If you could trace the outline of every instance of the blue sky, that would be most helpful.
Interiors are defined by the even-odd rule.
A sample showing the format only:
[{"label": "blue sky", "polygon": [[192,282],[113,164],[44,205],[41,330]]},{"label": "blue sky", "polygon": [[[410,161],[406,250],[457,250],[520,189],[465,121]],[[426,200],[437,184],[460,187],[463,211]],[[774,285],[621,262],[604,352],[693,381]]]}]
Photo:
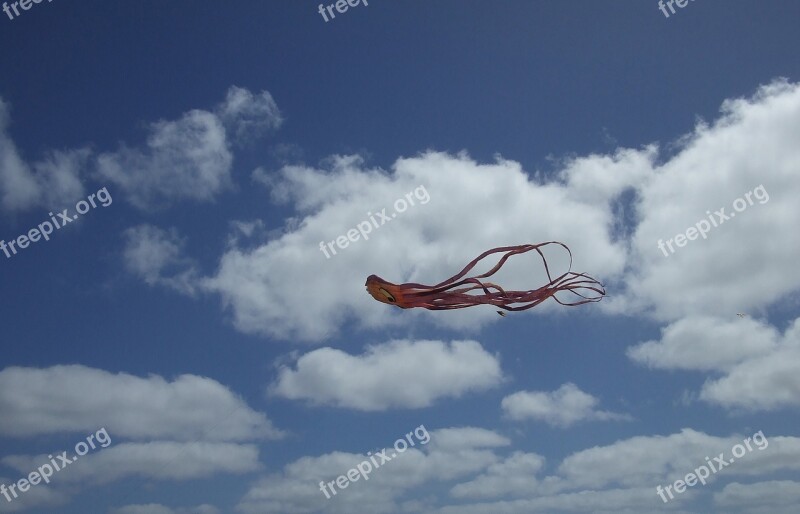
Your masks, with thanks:
[{"label": "blue sky", "polygon": [[[360,3],[326,22],[313,2],[66,2],[55,0],[0,18],[0,236],[0,303],[0,484],[9,487],[91,435],[111,441],[8,501],[0,488],[0,512],[140,514],[373,513],[793,513],[800,499],[800,373],[800,274],[797,269],[800,180],[800,70],[796,2],[691,1],[666,18],[654,0],[495,3],[461,0]],[[374,301],[363,288],[372,273],[394,282],[439,283],[489,247],[563,240],[574,253],[574,269],[603,281],[609,295],[597,304],[565,308],[552,301],[502,318],[487,306],[449,312],[402,310]],[[327,499],[320,488],[410,432],[418,444]],[[318,249],[411,192],[418,203],[329,258]],[[711,477],[664,502],[658,491],[750,438],[751,450]],[[527,254],[511,259],[496,282],[511,290],[542,286],[541,262]],[[64,212],[80,217],[29,245],[17,239]],[[723,209],[730,218],[679,246],[675,238]],[[564,270],[564,253],[550,247],[547,261]]]}]

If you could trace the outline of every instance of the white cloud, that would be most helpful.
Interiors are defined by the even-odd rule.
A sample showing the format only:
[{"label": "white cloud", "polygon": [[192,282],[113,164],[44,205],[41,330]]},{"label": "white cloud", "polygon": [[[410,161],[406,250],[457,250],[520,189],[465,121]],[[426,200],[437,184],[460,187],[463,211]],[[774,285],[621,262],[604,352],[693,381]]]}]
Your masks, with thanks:
[{"label": "white cloud", "polygon": [[[11,500],[10,503],[4,495],[0,497],[0,513],[6,513],[23,511],[38,508],[46,508],[52,512],[58,510],[57,507],[66,504],[69,500],[69,496],[66,492],[57,490],[53,487],[32,487],[22,494],[19,490],[15,490],[17,497],[7,488],[5,490]],[[18,481],[22,476],[13,478],[5,476],[0,476],[0,484],[8,486]],[[30,470],[26,470],[25,476],[27,476]]]},{"label": "white cloud", "polygon": [[[220,473],[247,473],[259,470],[261,466],[258,460],[258,448],[252,444],[159,441],[144,443],[114,443],[106,448],[98,448],[61,469],[50,478],[53,485],[76,484],[103,484],[129,477],[140,477],[156,480],[186,480],[204,478]],[[3,457],[2,463],[25,474],[50,461],[46,454],[38,455],[14,455]],[[75,454],[70,451],[67,456],[70,460]]]},{"label": "white cloud", "polygon": [[279,128],[283,121],[278,107],[269,92],[265,91],[255,95],[246,89],[235,86],[230,86],[225,101],[217,107],[217,113],[226,128],[237,142],[244,142],[259,136],[268,131]]},{"label": "white cloud", "polygon": [[14,143],[6,133],[10,120],[9,105],[0,98],[0,190],[3,209],[9,210],[26,209],[38,203],[41,195],[39,186],[29,168],[20,155]]},{"label": "white cloud", "polygon": [[723,376],[713,376],[707,379],[698,395],[699,399],[731,409],[755,411],[800,407],[800,376],[795,372],[800,366],[800,318],[796,319],[782,335],[772,327],[750,318],[741,319],[731,316],[728,320],[703,317],[693,317],[678,321],[665,329],[661,341],[647,341],[628,350],[628,357],[655,368],[719,371]]},{"label": "white cloud", "polygon": [[145,149],[133,149],[123,145],[116,153],[104,153],[97,157],[98,176],[113,183],[126,193],[131,203],[142,209],[162,207],[174,200],[187,199],[197,201],[210,201],[218,194],[232,186],[231,171],[233,157],[229,150],[225,130],[219,118],[211,112],[200,110],[193,110],[186,113],[177,121],[159,121],[151,124]]},{"label": "white cloud", "polygon": [[418,341],[398,340],[368,347],[363,355],[354,356],[333,348],[320,348],[298,358],[295,369],[283,365],[276,381],[271,387],[273,394],[292,399],[305,399],[317,405],[329,405],[369,411],[385,410],[391,408],[420,408],[432,405],[436,400],[447,397],[459,397],[468,392],[485,390],[499,384],[503,378],[498,359],[487,352],[475,341],[454,341],[449,344],[438,341]]},{"label": "white cloud", "polygon": [[171,382],[154,375],[143,378],[124,373],[114,374],[80,365],[61,365],[43,369],[16,367],[9,367],[0,372],[0,421],[0,434],[13,437],[26,437],[63,432],[90,433],[104,426],[112,438],[167,438],[179,440],[237,441],[281,437],[281,432],[275,429],[264,414],[253,410],[225,386],[211,379],[193,375],[180,375]]},{"label": "white cloud", "polygon": [[368,512],[378,514],[399,512],[395,500],[404,493],[426,483],[450,480],[480,471],[498,460],[494,452],[484,448],[510,444],[507,439],[491,431],[470,427],[430,431],[430,443],[424,446],[418,445],[372,471],[367,482],[361,479],[350,484],[346,489],[327,499],[320,489],[320,481],[330,482],[369,458],[366,454],[335,452],[316,457],[304,457],[285,466],[282,472],[267,476],[254,483],[237,507],[237,511],[247,514],[332,512],[337,513]]},{"label": "white cloud", "polygon": [[462,448],[494,448],[507,446],[512,443],[509,439],[493,431],[481,428],[473,427],[442,428],[435,432],[437,436],[431,440],[430,447],[446,452],[455,452]]},{"label": "white cloud", "polygon": [[[794,200],[800,195],[800,182],[796,179],[800,148],[795,142],[800,128],[800,84],[776,81],[760,88],[753,97],[724,101],[719,119],[710,124],[698,123],[693,132],[682,138],[677,154],[655,170],[637,189],[636,216],[639,222],[631,241],[631,272],[625,276],[626,292],[605,305],[621,312],[652,312],[658,319],[668,321],[696,315],[730,316],[738,312],[759,312],[800,288],[800,275],[796,271],[794,259],[800,243],[800,234],[785,228],[800,225],[800,204]],[[736,216],[709,230],[707,237],[689,241],[667,257],[657,247],[657,241],[673,238],[723,206],[726,214]],[[769,200],[751,195],[752,204],[736,214],[732,203],[762,184]]]},{"label": "white cloud", "polygon": [[541,455],[533,453],[526,453],[517,451],[503,461],[489,465],[485,473],[471,481],[458,484],[452,488],[451,495],[456,498],[477,498],[517,496],[528,496],[536,482],[536,475],[544,468],[545,460]]},{"label": "white cloud", "polygon": [[[280,126],[282,120],[278,107],[267,90],[255,95],[246,89],[231,86],[225,99],[214,111],[196,109],[186,112],[177,120],[161,120],[150,124],[148,137],[143,148],[133,148],[123,143],[117,151],[102,153],[96,157],[96,178],[112,183],[127,195],[129,202],[142,209],[160,208],[178,200],[211,201],[219,194],[233,187],[231,172],[233,157],[229,148],[231,142],[242,143]],[[93,153],[87,148],[48,152],[43,159],[30,165],[25,161],[7,131],[10,121],[9,105],[0,98],[0,207],[7,211],[25,210],[33,207],[64,208],[84,195],[84,185],[81,178]]]},{"label": "white cloud", "polygon": [[[355,482],[328,501],[320,490],[319,481],[331,482],[368,457],[359,454],[335,452],[316,457],[304,457],[285,466],[282,472],[269,475],[255,482],[236,509],[245,514],[332,512],[421,513],[526,514],[530,512],[583,512],[636,514],[642,512],[665,512],[687,514],[694,511],[688,507],[701,495],[719,491],[719,481],[738,476],[757,477],[800,470],[800,438],[768,435],[768,441],[750,442],[753,450],[709,478],[706,485],[692,488],[665,504],[656,493],[656,486],[670,484],[706,463],[705,456],[730,458],[733,446],[743,442],[744,436],[717,437],[690,429],[665,436],[639,436],[578,451],[564,458],[551,474],[547,475],[543,456],[516,450],[503,459],[497,454],[511,442],[497,432],[471,427],[432,430],[429,444],[411,450],[370,474],[368,484]],[[416,499],[409,496],[415,491],[471,476],[451,488],[450,499],[431,495]],[[788,493],[773,504],[787,504],[794,497]],[[486,500],[471,503],[467,500]]]},{"label": "white cloud", "polygon": [[797,507],[800,503],[800,482],[785,480],[779,481],[768,481],[746,484],[735,482],[726,485],[722,491],[714,494],[714,505],[728,512],[746,512],[752,514],[793,514],[797,512]]},{"label": "white cloud", "polygon": [[265,226],[263,221],[258,219],[248,221],[234,220],[229,222],[228,247],[244,246],[247,242],[260,241],[265,239]]},{"label": "white cloud", "polygon": [[666,504],[657,495],[655,486],[670,484],[706,464],[705,456],[715,457],[721,453],[727,462],[731,457],[732,446],[743,442],[743,436],[715,437],[690,429],[685,429],[678,433],[665,436],[638,436],[610,444],[578,451],[566,457],[551,476],[541,476],[544,461],[535,454],[516,453],[504,461],[490,465],[485,473],[473,480],[456,485],[450,493],[458,499],[480,498],[484,499],[499,498],[495,501],[447,506],[435,511],[444,514],[462,512],[480,514],[500,513],[521,514],[532,512],[638,512],[679,512],[705,491],[714,491],[719,477],[742,476],[761,476],[800,469],[797,457],[800,446],[800,438],[776,436],[750,443],[752,450],[717,473],[712,472],[704,488],[699,484]]},{"label": "white cloud", "polygon": [[54,209],[71,207],[70,204],[85,196],[85,189],[80,177],[81,173],[86,169],[87,163],[91,155],[91,150],[85,149],[62,151],[52,151],[41,161],[34,163],[33,167],[42,192],[43,201],[41,205]]},{"label": "white cloud", "polygon": [[142,279],[149,285],[162,285],[190,295],[195,293],[198,279],[197,272],[192,262],[182,256],[185,242],[180,237],[174,228],[168,231],[149,225],[141,225],[127,229],[123,234],[126,240],[123,256],[125,265],[128,270]]},{"label": "white cloud", "polygon": [[719,379],[706,381],[700,394],[700,399],[731,408],[739,408],[753,411],[762,410],[773,410],[800,406],[800,375],[796,372],[800,367],[800,319],[796,319],[793,324],[785,333],[783,339],[774,350],[745,361],[732,368],[727,375]]},{"label": "white cloud", "polygon": [[[588,204],[569,197],[562,185],[533,183],[515,162],[500,159],[494,164],[478,164],[464,155],[458,156],[429,152],[417,157],[396,160],[391,176],[382,170],[366,168],[356,156],[330,158],[329,170],[288,165],[266,180],[263,171],[257,176],[270,185],[273,201],[291,202],[301,217],[284,234],[254,249],[231,248],[222,256],[218,272],[205,282],[208,290],[218,292],[232,312],[236,327],[245,332],[295,340],[317,341],[333,337],[344,322],[354,316],[363,327],[375,329],[416,323],[422,316],[463,332],[499,318],[491,308],[475,308],[455,313],[403,311],[375,302],[364,290],[364,281],[372,272],[394,282],[415,281],[434,284],[458,272],[466,263],[490,247],[561,239],[573,249],[576,271],[613,274],[623,271],[625,246],[612,244],[605,232],[612,219],[606,206]],[[320,241],[332,241],[385,207],[390,216],[395,201],[423,185],[429,200],[423,205],[416,196],[414,205],[386,224],[327,259],[319,249]],[[533,289],[547,282],[539,256],[532,254],[512,258],[494,280],[509,289]],[[554,273],[566,271],[567,252],[553,248],[544,250]],[[538,307],[535,312],[569,311],[551,301]]]},{"label": "white cloud", "polygon": [[[603,446],[598,446],[577,452],[565,458],[558,468],[558,475],[563,481],[559,487],[600,489],[609,486],[637,487],[672,483],[702,465],[706,465],[705,456],[713,458],[721,453],[726,461],[731,458],[733,446],[744,442],[745,436],[716,437],[687,428],[680,432],[666,436],[638,436]],[[752,451],[747,451],[744,457],[725,467],[719,475],[712,473],[707,482],[712,483],[720,476],[764,474],[782,470],[794,470],[800,467],[796,458],[799,448],[800,438],[786,437],[773,437],[766,433],[766,443],[759,437],[760,443],[750,442]]]},{"label": "white cloud", "polygon": [[92,151],[86,148],[66,151],[51,151],[41,160],[31,165],[25,162],[15,144],[7,134],[7,130],[10,123],[9,105],[0,98],[0,207],[7,211],[21,211],[36,207],[42,207],[52,209],[63,209],[84,195],[84,187],[79,177],[84,170]]},{"label": "white cloud", "polygon": [[[51,460],[48,455],[59,455],[65,451],[69,463],[52,476],[50,486],[34,488],[55,492],[44,496],[32,491],[26,494],[25,504],[48,505],[65,503],[77,488],[135,477],[156,480],[191,480],[207,478],[220,473],[244,474],[261,470],[257,445],[231,442],[281,437],[282,433],[274,428],[264,414],[252,410],[229,390],[212,379],[190,375],[182,375],[169,382],[158,376],[141,378],[123,373],[115,374],[78,365],[40,369],[12,367],[0,371],[0,435],[19,438],[64,433],[47,453],[32,455],[10,455],[0,459],[0,463],[24,476]],[[75,441],[84,441],[87,433],[98,432],[98,427],[105,429],[108,439],[95,438],[98,444],[84,456],[76,457]],[[199,510],[175,509],[175,513],[213,514],[217,511],[204,507]],[[151,439],[146,442],[123,442],[124,438]]]},{"label": "white cloud", "polygon": [[614,199],[626,190],[644,184],[652,172],[652,163],[657,156],[657,146],[650,145],[641,151],[630,149],[620,149],[614,154],[608,155],[594,154],[580,158],[571,158],[565,161],[564,166],[559,175],[561,180],[565,183],[567,194],[571,197],[590,204],[602,204]]},{"label": "white cloud", "polygon": [[[777,436],[761,432],[766,442],[759,445],[751,444],[753,451],[748,451],[741,460],[747,464],[740,467],[730,468],[737,474],[748,476],[757,476],[786,471],[800,471],[800,438],[787,436]],[[735,443],[742,443],[741,439]]]},{"label": "white cloud", "polygon": [[501,405],[506,414],[513,419],[517,420],[532,419],[540,420],[557,427],[567,427],[584,420],[615,420],[630,419],[625,415],[594,409],[599,402],[597,398],[579,389],[575,384],[566,383],[557,390],[552,392],[536,391],[523,391],[517,392],[503,398]]},{"label": "white cloud", "polygon": [[654,488],[644,487],[625,489],[613,489],[601,491],[581,491],[533,498],[462,505],[454,505],[435,510],[436,514],[526,514],[538,512],[550,513],[557,512],[571,512],[601,514],[621,513],[636,514],[643,512],[669,512],[673,514],[686,513],[677,509],[678,503],[664,505],[654,493]]},{"label": "white cloud", "polygon": [[647,341],[627,350],[627,355],[633,360],[653,368],[670,369],[705,370],[726,370],[744,361],[775,350],[779,336],[776,330],[750,318],[741,318],[732,316],[727,319],[722,319],[705,316],[692,316],[677,321],[664,328],[661,341]]}]

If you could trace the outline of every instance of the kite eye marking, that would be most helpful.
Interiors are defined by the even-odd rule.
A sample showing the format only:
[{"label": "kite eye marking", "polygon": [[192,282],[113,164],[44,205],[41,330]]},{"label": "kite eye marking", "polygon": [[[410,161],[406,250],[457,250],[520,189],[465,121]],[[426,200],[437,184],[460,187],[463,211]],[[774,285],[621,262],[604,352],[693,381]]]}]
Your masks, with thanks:
[{"label": "kite eye marking", "polygon": [[392,294],[387,291],[383,288],[379,288],[379,292],[384,295],[389,302],[394,303],[396,302],[396,300]]}]

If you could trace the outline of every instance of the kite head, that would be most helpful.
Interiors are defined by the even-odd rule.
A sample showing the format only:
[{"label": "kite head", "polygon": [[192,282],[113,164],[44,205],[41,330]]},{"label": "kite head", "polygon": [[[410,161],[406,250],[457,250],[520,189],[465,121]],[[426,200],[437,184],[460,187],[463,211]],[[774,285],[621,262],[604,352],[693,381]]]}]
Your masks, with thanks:
[{"label": "kite head", "polygon": [[373,274],[368,277],[365,286],[370,295],[376,300],[380,302],[404,308],[403,301],[403,297],[402,293],[396,285],[386,281]]}]

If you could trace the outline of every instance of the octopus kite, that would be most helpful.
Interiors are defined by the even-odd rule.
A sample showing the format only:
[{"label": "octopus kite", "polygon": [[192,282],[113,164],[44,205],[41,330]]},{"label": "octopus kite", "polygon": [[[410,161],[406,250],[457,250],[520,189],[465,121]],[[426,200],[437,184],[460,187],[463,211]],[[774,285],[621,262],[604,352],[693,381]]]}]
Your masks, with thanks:
[{"label": "octopus kite", "polygon": [[[520,311],[532,308],[551,297],[561,305],[573,306],[600,301],[606,293],[601,283],[588,275],[569,271],[553,279],[541,248],[552,244],[561,246],[568,251],[570,259],[570,271],[572,264],[572,253],[565,244],[555,241],[543,243],[501,247],[488,250],[473,260],[458,274],[438,284],[431,286],[416,283],[394,284],[374,275],[368,277],[365,285],[371,296],[378,301],[405,309],[419,307],[431,310],[444,310],[464,308],[483,304],[510,311]],[[479,280],[495,274],[511,256],[532,251],[536,251],[542,259],[549,282],[538,289],[522,291],[507,291],[495,284]],[[486,273],[472,277],[462,278],[484,258],[495,253],[504,253],[498,263]],[[575,295],[580,298],[572,302],[563,302],[555,294],[564,291]]]}]

